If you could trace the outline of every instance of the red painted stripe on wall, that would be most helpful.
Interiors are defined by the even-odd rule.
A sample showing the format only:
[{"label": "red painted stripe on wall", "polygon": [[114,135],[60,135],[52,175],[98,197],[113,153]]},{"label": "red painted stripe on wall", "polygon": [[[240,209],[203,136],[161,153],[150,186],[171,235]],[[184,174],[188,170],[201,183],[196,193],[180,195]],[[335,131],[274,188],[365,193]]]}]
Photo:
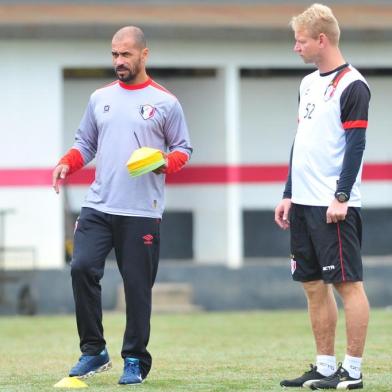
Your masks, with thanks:
[{"label": "red painted stripe on wall", "polygon": [[181,171],[167,177],[167,183],[176,185],[179,184],[222,184],[245,183],[261,183],[284,182],[287,176],[288,168],[286,165],[261,165],[225,166],[188,166]]},{"label": "red painted stripe on wall", "polygon": [[44,186],[51,185],[51,169],[0,169],[0,186],[4,187],[7,186]]},{"label": "red painted stripe on wall", "polygon": [[[236,166],[214,165],[192,165],[185,167],[182,171],[167,176],[167,181],[168,185],[219,185],[239,183],[248,184],[277,183],[281,183],[286,180],[287,172],[287,165],[246,165]],[[52,186],[52,169],[42,168],[23,168],[19,169],[0,169],[0,187],[11,187],[16,186],[20,187],[47,186]],[[363,181],[392,181],[392,163],[369,163],[364,165],[363,172]],[[68,185],[88,185],[94,180],[95,168],[86,168],[71,175],[67,181]]]},{"label": "red painted stripe on wall", "polygon": [[364,181],[392,181],[392,163],[370,163],[363,166],[362,179]]}]

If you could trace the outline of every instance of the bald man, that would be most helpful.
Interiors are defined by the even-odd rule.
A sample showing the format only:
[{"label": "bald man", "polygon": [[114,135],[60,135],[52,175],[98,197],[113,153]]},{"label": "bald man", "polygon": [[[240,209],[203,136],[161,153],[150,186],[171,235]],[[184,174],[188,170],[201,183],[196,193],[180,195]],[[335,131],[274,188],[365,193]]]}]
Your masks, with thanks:
[{"label": "bald man", "polygon": [[[53,172],[53,188],[59,194],[59,182],[95,158],[96,162],[95,180],[90,187],[75,226],[74,249],[71,265],[71,272],[77,324],[82,355],[68,374],[72,377],[85,378],[112,368],[103,332],[101,293],[100,281],[103,277],[106,257],[114,247],[118,267],[123,280],[126,304],[126,324],[121,355],[124,360],[124,371],[118,384],[139,384],[146,378],[151,368],[152,359],[147,347],[150,335],[151,293],[157,272],[159,257],[159,228],[164,206],[164,193],[165,175],[179,171],[188,161],[192,152],[186,123],[181,106],[176,97],[149,77],[146,71],[146,63],[149,52],[143,32],[139,27],[127,26],[117,31],[112,40],[112,58],[117,80],[93,92],[76,134],[74,145],[60,160]],[[164,153],[166,164],[154,172],[134,178],[129,176],[126,165],[128,158],[140,145],[156,148]]]}]

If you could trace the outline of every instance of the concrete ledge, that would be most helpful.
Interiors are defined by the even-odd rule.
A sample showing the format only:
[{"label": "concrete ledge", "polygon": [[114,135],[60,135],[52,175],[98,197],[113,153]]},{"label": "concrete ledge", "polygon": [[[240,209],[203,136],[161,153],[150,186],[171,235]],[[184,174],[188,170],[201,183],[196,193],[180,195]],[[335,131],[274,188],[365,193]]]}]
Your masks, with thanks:
[{"label": "concrete ledge", "polygon": [[[164,283],[186,284],[192,288],[192,304],[207,310],[216,310],[220,311],[239,310],[305,308],[306,302],[301,285],[292,281],[289,264],[287,260],[266,259],[246,264],[242,269],[234,270],[221,265],[198,265],[194,263],[185,265],[181,262],[161,262],[158,273],[156,285]],[[0,314],[19,314],[21,298],[26,302],[26,286],[28,286],[36,307],[36,312],[41,314],[70,313],[74,311],[69,266],[61,270],[23,271],[7,271],[8,275],[14,278],[12,282],[7,283],[4,287],[5,299],[0,305]],[[365,258],[364,264],[365,285],[371,306],[376,307],[383,307],[392,306],[392,257],[384,257],[377,262],[378,258]],[[102,283],[102,301],[104,310],[115,310],[118,302],[118,288],[121,283],[121,277],[114,263],[108,263]]]},{"label": "concrete ledge", "polygon": [[[193,287],[188,283],[159,283],[159,282],[154,285],[152,292],[152,311],[159,313],[188,313],[202,310],[202,306],[197,306],[193,304]],[[119,283],[117,290],[117,299],[116,310],[125,311],[125,300],[123,284]]]}]

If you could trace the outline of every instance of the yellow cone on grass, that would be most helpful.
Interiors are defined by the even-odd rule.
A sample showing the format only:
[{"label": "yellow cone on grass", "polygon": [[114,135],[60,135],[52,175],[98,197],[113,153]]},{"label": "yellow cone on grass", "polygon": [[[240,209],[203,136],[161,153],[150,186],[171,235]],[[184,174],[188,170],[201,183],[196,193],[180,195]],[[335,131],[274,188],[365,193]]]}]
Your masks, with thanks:
[{"label": "yellow cone on grass", "polygon": [[126,164],[129,172],[132,177],[141,176],[139,175],[145,174],[154,170],[165,164],[165,160],[161,151],[160,150],[148,147],[141,147],[133,152],[130,158]]},{"label": "yellow cone on grass", "polygon": [[80,388],[87,388],[88,386],[86,383],[76,377],[65,377],[55,384],[53,387],[58,388],[75,388],[73,389]]}]

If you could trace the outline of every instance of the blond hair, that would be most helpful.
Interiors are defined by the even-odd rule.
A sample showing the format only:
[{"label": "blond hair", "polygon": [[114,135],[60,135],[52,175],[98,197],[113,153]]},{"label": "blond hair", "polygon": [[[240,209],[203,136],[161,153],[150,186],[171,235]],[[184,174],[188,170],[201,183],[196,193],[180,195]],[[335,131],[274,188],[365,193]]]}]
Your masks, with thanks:
[{"label": "blond hair", "polygon": [[295,16],[291,19],[290,25],[294,31],[305,30],[309,33],[312,38],[317,39],[321,33],[325,34],[331,43],[332,44],[338,46],[340,35],[340,30],[338,22],[331,9],[324,5],[316,3],[307,8],[303,13]]}]

